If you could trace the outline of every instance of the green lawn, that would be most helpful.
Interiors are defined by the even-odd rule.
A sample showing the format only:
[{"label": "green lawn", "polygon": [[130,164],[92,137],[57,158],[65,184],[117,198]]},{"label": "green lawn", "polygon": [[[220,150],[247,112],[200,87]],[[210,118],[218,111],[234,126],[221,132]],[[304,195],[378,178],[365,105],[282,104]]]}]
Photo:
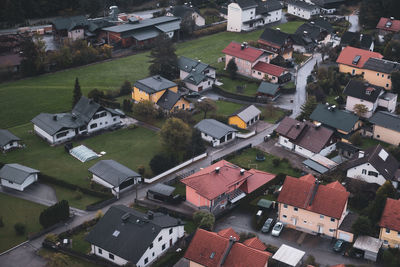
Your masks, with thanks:
[{"label": "green lawn", "polygon": [[[98,267],[98,265],[93,263],[89,261],[87,261],[71,256],[65,254],[61,254],[65,256],[67,261],[65,265],[61,265],[64,266],[83,267]],[[40,249],[38,252],[38,254],[42,257],[46,259],[54,258],[54,256],[56,253],[47,249]]]},{"label": "green lawn", "polygon": [[267,115],[267,112],[265,108],[262,110],[262,114],[264,118],[263,120],[269,123],[274,124],[279,119],[284,116],[285,112],[281,109],[279,108],[275,108],[274,106],[274,111],[272,113],[268,113]]},{"label": "green lawn", "polygon": [[302,21],[299,21],[295,20],[297,21],[293,21],[278,25],[273,28],[277,29],[275,28],[280,28],[281,31],[287,33],[291,34],[295,33],[295,32],[298,28],[300,26],[306,22]]},{"label": "green lawn", "polygon": [[176,187],[175,188],[175,189],[173,193],[174,195],[178,195],[178,194],[182,196],[186,196],[186,186],[182,183],[180,182],[178,182],[170,186]]},{"label": "green lawn", "polygon": [[[102,159],[112,159],[136,171],[140,165],[144,165],[147,173],[151,173],[148,163],[155,154],[160,151],[161,147],[157,133],[140,127],[133,129],[123,129],[94,136],[79,142],[74,142],[74,146],[83,144],[98,153],[102,151],[106,151],[106,155],[98,159],[83,163],[66,153],[63,146],[51,147],[44,141],[32,133],[32,125],[28,123],[10,129],[13,133],[20,137],[26,145],[26,148],[13,151],[9,153],[0,155],[0,162],[9,163],[16,162],[39,170],[43,173],[61,179],[65,180],[71,183],[85,187],[89,187],[90,181],[88,169],[98,161]],[[64,194],[68,194],[64,191],[59,193]]]},{"label": "green lawn", "polygon": [[380,144],[385,148],[387,148],[391,145],[389,144],[375,139],[369,138],[362,138],[362,142],[361,146],[359,146],[360,148],[365,149],[369,148],[376,145]]},{"label": "green lawn", "polygon": [[71,237],[72,241],[72,250],[85,254],[89,253],[91,249],[90,244],[90,243],[85,240],[86,235],[89,233],[85,231],[83,231]]},{"label": "green lawn", "polygon": [[[228,116],[235,112],[237,110],[244,106],[241,104],[226,101],[222,101],[218,100],[216,101],[215,102],[217,107],[216,114],[224,116]],[[194,115],[194,119],[196,122],[196,123],[204,119],[204,113],[202,112],[200,112]],[[212,114],[213,113],[207,113],[207,118],[210,118]]]},{"label": "green lawn", "polygon": [[85,210],[87,206],[101,200],[100,198],[96,197],[86,194],[81,194],[81,198],[77,199],[77,192],[73,190],[60,186],[52,184],[47,184],[50,186],[56,191],[56,195],[58,200],[67,200],[70,206],[80,209]]},{"label": "green lawn", "polygon": [[[0,216],[3,220],[4,226],[0,228],[0,253],[26,240],[28,235],[40,231],[42,227],[39,223],[39,215],[46,207],[32,202],[17,198],[6,195],[7,194],[0,193]],[[21,236],[17,235],[14,229],[14,224],[19,222],[22,223],[26,226],[26,234]]]},{"label": "green lawn", "polygon": [[256,161],[256,155],[260,150],[255,148],[251,148],[244,151],[240,154],[231,159],[228,159],[229,162],[248,169],[252,168],[272,173],[274,174],[283,173],[290,176],[296,177],[300,177],[300,171],[296,170],[291,167],[290,163],[281,161],[279,166],[275,167],[272,162],[277,157],[273,155],[265,153],[266,155],[266,160],[261,162]]},{"label": "green lawn", "polygon": [[[242,80],[239,78],[235,80],[233,80],[229,78],[224,76],[225,77],[220,77],[218,80],[222,82],[224,84],[220,87],[224,90],[232,93],[254,97],[256,95],[258,87],[259,87],[259,83],[251,83],[247,81]],[[237,86],[242,86],[243,89],[239,90],[238,91]]]}]

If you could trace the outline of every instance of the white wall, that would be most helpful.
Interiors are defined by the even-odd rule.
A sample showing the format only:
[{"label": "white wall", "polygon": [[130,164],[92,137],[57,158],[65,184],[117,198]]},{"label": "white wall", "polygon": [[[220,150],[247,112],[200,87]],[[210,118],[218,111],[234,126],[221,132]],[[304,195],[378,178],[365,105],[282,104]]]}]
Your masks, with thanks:
[{"label": "white wall", "polygon": [[37,173],[33,174],[32,174],[23,182],[25,183],[21,184],[14,183],[4,179],[1,179],[1,185],[6,187],[15,189],[21,191],[22,191],[28,186],[36,181],[37,181],[38,177]]},{"label": "white wall", "polygon": [[[76,135],[75,129],[67,129],[69,130],[64,130],[56,133],[54,136],[55,143],[62,142],[66,140],[68,140],[72,138]],[[57,134],[63,133],[66,132],[67,134],[65,136],[57,138]]]},{"label": "white wall", "polygon": [[80,39],[84,39],[84,29],[75,29],[71,31],[68,31],[68,38],[74,41]]},{"label": "white wall", "polygon": [[[88,133],[94,132],[111,126],[120,123],[120,116],[112,116],[111,112],[105,111],[104,110],[96,113],[95,114],[95,115],[100,114],[104,112],[106,112],[106,116],[95,119],[93,119],[89,121],[87,129]],[[97,125],[97,127],[92,129],[91,128],[90,126],[94,124],[95,122]],[[115,122],[114,120],[115,118]]]},{"label": "white wall", "polygon": [[[124,259],[119,257],[118,256],[103,249],[94,245],[91,245],[91,253],[103,258],[116,264],[121,266],[126,264],[129,262]],[[115,255],[114,256],[114,260],[113,260],[109,258],[109,254]],[[101,254],[99,253],[99,249],[101,249]]]},{"label": "white wall", "polygon": [[93,181],[103,186],[111,189],[111,193],[116,196],[119,191],[119,187],[116,187],[116,188],[112,185],[107,182],[94,174],[93,173],[92,180]]},{"label": "white wall", "polygon": [[316,15],[320,13],[320,11],[318,7],[316,6],[312,11],[303,9],[298,7],[291,4],[289,4],[288,7],[287,13],[291,14],[292,15],[297,16],[301,18],[309,20],[313,15]]},{"label": "white wall", "polygon": [[319,152],[319,154],[325,157],[325,156],[329,155],[332,151],[336,150],[336,143],[332,144],[331,145],[324,148]]},{"label": "white wall", "polygon": [[360,99],[351,96],[347,96],[346,103],[346,110],[353,112],[354,112],[354,106],[357,104],[361,104],[365,105],[368,109],[369,111],[363,116],[367,118],[371,117],[377,106],[377,102],[375,103],[374,103]]},{"label": "white wall", "polygon": [[313,152],[309,150],[304,148],[297,145],[295,145],[295,152],[307,158],[310,158],[316,154],[316,153]]},{"label": "white wall", "polygon": [[292,143],[291,142],[288,138],[281,136],[279,136],[279,144],[288,149],[293,150],[294,148],[294,144]]},{"label": "white wall", "polygon": [[380,106],[388,109],[389,112],[393,113],[395,111],[397,103],[397,98],[395,97],[390,100],[381,99],[381,97],[378,101],[378,106]]},{"label": "white wall", "polygon": [[232,3],[228,5],[228,14],[227,31],[235,32],[239,32],[241,31],[242,21],[242,11],[239,5],[235,3]]},{"label": "white wall", "polygon": [[5,151],[10,149],[13,148],[18,147],[19,145],[18,141],[13,141],[9,143],[2,147],[4,148],[1,148]]},{"label": "white wall", "polygon": [[205,20],[201,15],[196,12],[193,12],[192,16],[195,21],[195,24],[198,26],[204,26],[205,24]]},{"label": "white wall", "polygon": [[[368,172],[371,171],[379,173],[371,164],[367,163],[364,163],[364,164],[351,168],[347,170],[347,177],[352,178],[358,179],[369,183],[375,183],[380,185],[385,184],[386,180],[380,173],[377,177],[368,175]],[[364,170],[366,170],[366,174],[361,173]]]},{"label": "white wall", "polygon": [[[236,138],[236,132],[232,132],[232,139],[229,140],[222,143],[220,143],[220,140],[212,137],[211,136],[206,134],[202,132],[201,133],[202,139],[210,143],[214,147],[219,146],[219,145],[228,143],[232,141]],[[227,136],[226,134],[225,139],[226,141]]]},{"label": "white wall", "polygon": [[48,134],[39,127],[36,125],[34,125],[34,130],[36,134],[37,134],[48,141],[49,143],[53,144],[54,142],[54,137]]}]

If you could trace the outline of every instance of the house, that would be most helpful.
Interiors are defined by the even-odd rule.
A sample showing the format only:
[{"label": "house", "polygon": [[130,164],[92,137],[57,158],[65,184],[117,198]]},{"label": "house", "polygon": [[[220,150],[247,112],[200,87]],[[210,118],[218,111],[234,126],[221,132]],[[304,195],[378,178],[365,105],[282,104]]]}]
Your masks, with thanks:
[{"label": "house", "polygon": [[260,61],[258,63],[254,65],[252,72],[252,77],[260,80],[264,80],[264,79],[272,83],[279,83],[279,84],[287,82],[291,80],[291,74],[288,69],[284,68],[280,66]]},{"label": "house", "polygon": [[396,146],[400,146],[400,116],[387,112],[378,111],[371,117],[369,121],[373,124],[373,138]]},{"label": "house", "polygon": [[310,120],[317,126],[320,122],[323,126],[335,131],[335,134],[338,139],[344,142],[348,142],[353,133],[357,131],[361,126],[362,124],[358,116],[351,112],[344,110],[337,109],[335,105],[332,106],[328,105],[318,104],[310,116]]},{"label": "house", "polygon": [[324,156],[335,150],[336,144],[333,131],[322,126],[313,124],[313,123],[307,121],[303,122],[298,121],[289,117],[285,117],[278,126],[275,131],[279,134],[279,139],[278,143],[285,148],[295,152],[307,158],[310,158],[317,154]]},{"label": "house", "polygon": [[199,208],[205,208],[215,213],[234,206],[238,201],[275,178],[276,175],[252,169],[248,171],[241,168],[231,163],[224,160],[222,160],[201,170],[181,180],[186,185],[186,201]]},{"label": "house", "polygon": [[0,55],[0,73],[14,73],[19,72],[22,59],[21,55],[12,53],[8,54],[6,54]]},{"label": "house", "polygon": [[267,81],[262,81],[259,86],[257,90],[257,95],[261,97],[266,97],[270,99],[272,101],[276,100],[280,95],[280,85],[275,83],[265,82]]},{"label": "house", "polygon": [[204,119],[197,124],[193,127],[197,129],[201,132],[202,139],[206,141],[211,143],[213,147],[214,147],[233,141],[236,137],[237,130],[229,126],[214,119]]},{"label": "house", "polygon": [[321,13],[326,14],[330,14],[334,13],[345,0],[312,0],[310,1],[321,8]]},{"label": "house", "polygon": [[282,17],[282,5],[279,1],[273,0],[264,1],[252,0],[236,0],[228,5],[228,14],[227,31],[236,32],[247,31],[252,30],[260,26],[275,22],[280,21]]},{"label": "house", "polygon": [[390,112],[394,112],[397,104],[397,94],[385,93],[384,88],[357,80],[353,80],[355,79],[349,81],[345,88],[343,94],[347,95],[346,100],[346,110],[350,111],[355,112],[355,105],[363,105],[369,110],[365,113],[361,117],[370,118],[378,107],[381,107]]},{"label": "house", "polygon": [[54,31],[53,31],[55,39],[61,41],[65,39],[69,39],[73,41],[85,38],[85,29],[88,29],[89,24],[85,16],[79,15],[80,16],[62,17],[58,17],[52,21]]},{"label": "house", "polygon": [[140,181],[141,177],[139,174],[123,165],[113,160],[101,160],[87,170],[92,174],[92,181],[93,181],[107,188],[111,188],[111,193],[118,198],[120,193],[123,189],[126,189],[132,185],[136,184]]},{"label": "house", "polygon": [[385,90],[392,90],[392,85],[391,76],[393,72],[400,70],[400,63],[378,58],[369,58],[364,65],[362,69],[363,73],[363,78],[370,83],[385,88]]},{"label": "house", "polygon": [[288,7],[287,8],[287,13],[291,15],[299,17],[303,19],[309,20],[310,19],[314,16],[320,14],[320,8],[316,5],[308,2],[295,0],[288,0],[287,3]]},{"label": "house", "polygon": [[140,20],[131,18],[128,23],[118,25],[104,28],[102,30],[102,37],[106,39],[108,44],[118,47],[122,47],[124,48],[133,46],[140,47],[151,45],[160,34],[166,34],[169,38],[173,38],[177,36],[177,33],[180,29],[181,18],[171,16],[164,16]]},{"label": "house", "polygon": [[166,16],[172,16],[181,18],[181,20],[185,19],[187,17],[191,17],[194,21],[197,26],[203,26],[205,25],[205,21],[204,17],[201,16],[200,10],[195,7],[194,8],[191,4],[190,6],[184,5],[176,5],[171,8],[166,14]]},{"label": "house", "polygon": [[371,35],[367,34],[362,34],[359,32],[352,32],[346,31],[342,36],[340,41],[340,45],[343,47],[350,46],[355,47],[353,46],[358,46],[362,49],[372,51],[374,50],[374,43],[373,38]]},{"label": "house", "polygon": [[350,193],[337,181],[324,185],[320,184],[313,175],[309,174],[299,178],[295,178],[287,176],[285,180],[277,200],[278,204],[278,215],[279,221],[283,222],[287,227],[314,234],[319,234],[334,238],[347,240],[350,233],[342,232],[338,230],[347,213],[347,206]]},{"label": "house", "polygon": [[34,126],[34,132],[39,136],[51,144],[58,144],[72,139],[77,136],[90,134],[94,132],[112,127],[117,127],[121,125],[120,117],[125,114],[118,110],[104,107],[97,103],[91,99],[82,96],[70,113],[60,113],[56,114],[42,113],[31,120]]},{"label": "house", "polygon": [[250,106],[245,106],[236,111],[228,117],[228,124],[230,125],[234,125],[239,128],[243,129],[247,129],[250,126],[256,123],[259,119],[261,112],[258,108],[253,105],[248,105]]},{"label": "house", "polygon": [[180,238],[184,236],[184,226],[182,221],[161,213],[153,213],[149,211],[147,214],[142,213],[122,205],[114,205],[108,210],[85,238],[91,245],[91,253],[99,257],[121,266],[130,263],[139,267],[149,266],[177,242]]},{"label": "house", "polygon": [[376,27],[379,31],[379,35],[383,36],[387,34],[394,34],[399,32],[400,30],[400,20],[393,19],[395,18],[393,17],[387,18],[381,17]]},{"label": "house", "polygon": [[250,246],[245,242],[241,243],[233,237],[228,237],[222,236],[217,233],[211,232],[198,228],[188,248],[185,253],[184,258],[189,261],[189,266],[209,267],[228,266],[241,266],[264,267],[268,267],[268,261],[272,254],[257,248]]},{"label": "house", "polygon": [[379,223],[380,229],[379,239],[383,241],[383,246],[387,247],[398,248],[400,244],[400,200],[393,199],[387,197],[385,206]]},{"label": "house", "polygon": [[[275,253],[272,258],[273,259],[278,262],[278,266],[282,266],[280,265],[283,264],[283,266],[290,266],[294,267],[301,266],[305,253],[305,252],[295,248],[289,246],[283,243]],[[310,265],[307,266],[310,267]]]},{"label": "house", "polygon": [[180,70],[180,79],[184,82],[186,87],[192,91],[199,92],[212,87],[215,82],[216,78],[216,72],[215,68],[207,64],[203,63],[199,60],[196,60],[182,56],[178,59],[178,66]]},{"label": "house", "polygon": [[0,169],[0,173],[1,185],[4,187],[11,188],[16,190],[23,191],[27,187],[38,180],[38,175],[39,171],[19,164],[16,163],[12,164],[6,164]]},{"label": "house", "polygon": [[272,53],[282,56],[285,59],[291,59],[293,50],[293,41],[290,36],[290,34],[283,32],[278,29],[273,29],[267,27],[261,35],[257,41],[260,47],[261,48]]},{"label": "house", "polygon": [[11,149],[15,148],[20,147],[19,141],[21,141],[21,139],[16,136],[9,131],[4,129],[0,129],[0,150],[4,152]]},{"label": "house", "polygon": [[352,75],[362,75],[364,71],[363,69],[364,65],[368,60],[370,58],[376,58],[381,59],[384,57],[379,53],[365,50],[360,48],[355,48],[350,46],[346,46],[341,52],[339,56],[336,61],[339,66],[339,71],[343,73],[349,73]]},{"label": "house", "polygon": [[347,177],[356,179],[370,183],[374,183],[379,185],[383,185],[387,181],[391,181],[394,187],[397,188],[400,177],[400,163],[396,159],[396,158],[386,151],[381,145],[378,145],[364,150],[359,151],[343,165],[343,169],[347,171]]},{"label": "house", "polygon": [[302,35],[310,39],[315,43],[317,44],[321,43],[326,44],[330,41],[334,30],[331,24],[327,21],[323,19],[316,19],[309,22],[307,22],[299,26],[295,32],[295,35]]}]

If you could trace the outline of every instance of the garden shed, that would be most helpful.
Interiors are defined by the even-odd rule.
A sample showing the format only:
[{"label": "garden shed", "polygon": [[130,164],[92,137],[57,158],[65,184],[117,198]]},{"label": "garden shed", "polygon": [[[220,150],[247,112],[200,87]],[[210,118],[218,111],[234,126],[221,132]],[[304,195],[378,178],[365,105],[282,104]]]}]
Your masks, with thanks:
[{"label": "garden shed", "polygon": [[356,240],[353,246],[353,247],[361,250],[365,252],[364,257],[365,259],[370,260],[376,262],[379,251],[382,245],[383,241],[380,240],[376,238],[368,236],[359,236]]}]

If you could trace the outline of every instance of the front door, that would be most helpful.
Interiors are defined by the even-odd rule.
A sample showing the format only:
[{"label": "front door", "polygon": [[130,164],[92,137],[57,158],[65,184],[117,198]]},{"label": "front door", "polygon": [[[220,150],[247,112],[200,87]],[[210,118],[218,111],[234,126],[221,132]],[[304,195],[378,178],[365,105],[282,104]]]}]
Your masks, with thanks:
[{"label": "front door", "polygon": [[318,227],[318,232],[319,234],[323,234],[323,227],[324,226],[320,225]]},{"label": "front door", "polygon": [[203,86],[199,86],[201,87],[198,87],[198,90],[199,92],[203,90]]}]

